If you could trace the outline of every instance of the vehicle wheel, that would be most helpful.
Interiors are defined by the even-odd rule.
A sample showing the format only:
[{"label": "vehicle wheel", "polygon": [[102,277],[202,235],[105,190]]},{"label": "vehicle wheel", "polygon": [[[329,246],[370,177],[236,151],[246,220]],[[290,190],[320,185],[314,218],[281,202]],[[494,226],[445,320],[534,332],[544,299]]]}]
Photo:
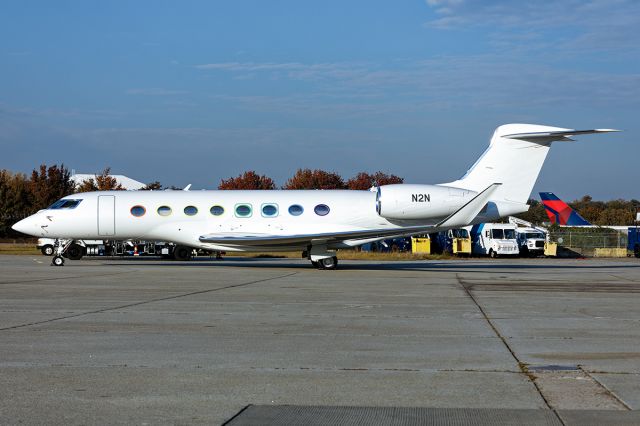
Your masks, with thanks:
[{"label": "vehicle wheel", "polygon": [[634,255],[636,258],[640,258],[640,245],[636,245],[634,248]]},{"label": "vehicle wheel", "polygon": [[64,258],[61,256],[57,255],[52,258],[52,261],[51,265],[54,266],[63,266],[64,264]]},{"label": "vehicle wheel", "polygon": [[54,249],[52,245],[46,245],[40,248],[43,255],[48,256],[52,256],[54,252]]},{"label": "vehicle wheel", "polygon": [[79,260],[83,257],[84,253],[84,247],[81,246],[77,244],[71,244],[68,248],[66,252],[66,256],[71,260]]},{"label": "vehicle wheel", "polygon": [[491,249],[490,248],[489,256],[492,258],[497,258],[498,256],[496,252]]},{"label": "vehicle wheel", "polygon": [[182,246],[176,246],[174,250],[174,256],[175,260],[182,261],[187,261],[191,259],[192,255],[192,250],[190,247]]},{"label": "vehicle wheel", "polygon": [[336,269],[338,262],[337,257],[333,256],[335,257],[330,257],[322,259],[318,262],[319,268],[322,269],[327,270],[331,270]]},{"label": "vehicle wheel", "polygon": [[529,251],[528,247],[524,246],[520,251],[520,256],[523,257],[530,257],[531,255]]}]

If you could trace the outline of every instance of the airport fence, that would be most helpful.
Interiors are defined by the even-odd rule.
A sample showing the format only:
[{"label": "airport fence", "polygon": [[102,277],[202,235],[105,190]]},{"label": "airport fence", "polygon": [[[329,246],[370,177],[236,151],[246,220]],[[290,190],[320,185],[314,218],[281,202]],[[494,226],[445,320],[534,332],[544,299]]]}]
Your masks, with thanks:
[{"label": "airport fence", "polygon": [[626,234],[613,231],[609,232],[587,232],[565,231],[561,231],[550,232],[550,240],[557,243],[561,246],[569,248],[585,249],[606,248],[627,248],[627,236]]}]

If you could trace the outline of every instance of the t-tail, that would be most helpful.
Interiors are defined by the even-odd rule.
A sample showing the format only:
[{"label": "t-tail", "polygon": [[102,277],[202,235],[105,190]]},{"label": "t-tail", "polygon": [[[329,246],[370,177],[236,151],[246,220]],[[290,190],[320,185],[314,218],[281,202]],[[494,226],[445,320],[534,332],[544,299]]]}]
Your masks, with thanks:
[{"label": "t-tail", "polygon": [[540,192],[539,194],[548,216],[552,224],[555,224],[567,226],[590,226],[592,225],[552,192]]},{"label": "t-tail", "polygon": [[491,201],[501,216],[509,215],[528,210],[527,202],[545,160],[551,144],[558,141],[573,141],[572,136],[587,134],[614,132],[618,130],[608,129],[579,130],[531,124],[507,124],[496,128],[488,148],[461,179],[443,185],[472,190],[479,193],[494,183],[503,184],[492,194]]}]

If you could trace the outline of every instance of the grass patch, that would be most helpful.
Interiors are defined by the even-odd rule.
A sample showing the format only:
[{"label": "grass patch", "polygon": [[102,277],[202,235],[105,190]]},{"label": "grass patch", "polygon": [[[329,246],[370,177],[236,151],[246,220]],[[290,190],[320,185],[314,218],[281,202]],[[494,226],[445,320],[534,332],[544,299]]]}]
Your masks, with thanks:
[{"label": "grass patch", "polygon": [[41,255],[41,252],[36,248],[35,244],[25,243],[0,243],[0,254],[9,255]]}]

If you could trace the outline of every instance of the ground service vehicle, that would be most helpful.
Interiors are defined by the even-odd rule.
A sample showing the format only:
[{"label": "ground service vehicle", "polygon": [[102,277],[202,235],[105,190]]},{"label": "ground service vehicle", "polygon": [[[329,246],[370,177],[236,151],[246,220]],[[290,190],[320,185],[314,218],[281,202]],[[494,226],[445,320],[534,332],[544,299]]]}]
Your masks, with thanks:
[{"label": "ground service vehicle", "polygon": [[628,227],[628,242],[627,249],[632,252],[636,258],[640,258],[640,227]]},{"label": "ground service vehicle", "polygon": [[471,226],[472,249],[473,254],[487,255],[493,258],[506,255],[515,256],[519,254],[518,244],[516,238],[516,228],[514,224],[492,223],[483,223],[472,227]]},{"label": "ground service vehicle", "polygon": [[544,254],[545,246],[545,242],[547,238],[547,230],[544,228],[535,226],[531,223],[527,221],[511,216],[509,219],[509,223],[516,225],[516,237],[518,244],[520,255],[525,257],[528,256],[536,256]]}]

